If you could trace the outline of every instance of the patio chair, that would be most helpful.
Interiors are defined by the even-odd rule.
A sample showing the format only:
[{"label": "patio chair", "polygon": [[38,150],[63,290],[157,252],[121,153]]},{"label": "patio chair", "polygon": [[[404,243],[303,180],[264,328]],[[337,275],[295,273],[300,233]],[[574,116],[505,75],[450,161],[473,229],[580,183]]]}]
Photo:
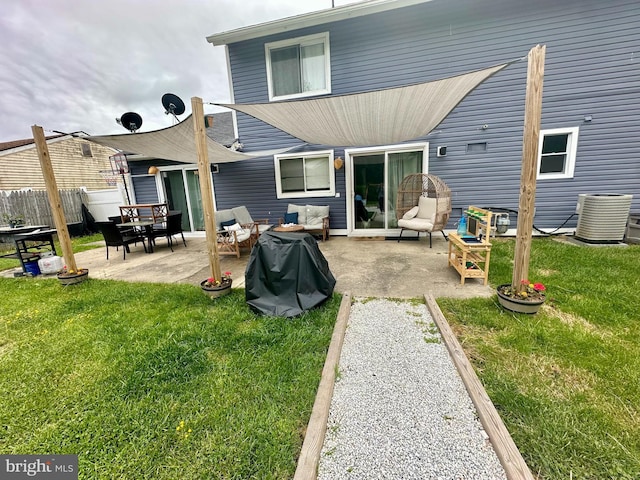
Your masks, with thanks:
[{"label": "patio chair", "polygon": [[399,242],[405,229],[416,231],[419,238],[420,232],[425,232],[429,234],[429,244],[432,249],[432,241],[431,234],[435,231],[441,231],[446,241],[448,236],[444,233],[451,211],[451,191],[444,181],[435,175],[427,174],[412,174],[405,177],[399,186],[396,203],[396,214],[401,231],[397,242]]},{"label": "patio chair", "polygon": [[170,211],[167,215],[166,220],[163,227],[155,227],[154,225],[153,231],[154,245],[155,243],[155,238],[162,237],[166,237],[167,239],[168,245],[173,253],[173,241],[172,237],[179,234],[181,237],[184,245],[186,248],[186,241],[183,234],[182,223],[182,211]]},{"label": "patio chair", "polygon": [[243,228],[244,227],[238,223],[229,226],[223,227],[224,229],[217,232],[217,247],[219,255],[234,255],[240,259],[240,248],[246,247],[250,249],[254,246],[254,242],[259,236],[258,224],[255,223]]},{"label": "patio chair", "polygon": [[109,259],[109,246],[114,246],[117,248],[123,245],[123,260],[126,260],[126,253],[130,253],[129,245],[141,241],[146,254],[147,250],[144,238],[141,234],[130,235],[126,235],[122,233],[115,223],[111,221],[106,222],[96,222],[96,225],[104,238],[106,246],[106,258]]}]

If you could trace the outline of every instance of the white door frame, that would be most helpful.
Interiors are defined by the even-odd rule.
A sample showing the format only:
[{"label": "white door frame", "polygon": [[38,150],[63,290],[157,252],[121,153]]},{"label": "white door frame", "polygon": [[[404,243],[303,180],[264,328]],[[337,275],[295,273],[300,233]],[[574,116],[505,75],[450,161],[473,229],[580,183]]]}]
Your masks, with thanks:
[{"label": "white door frame", "polygon": [[384,154],[385,158],[384,173],[385,191],[387,191],[387,165],[389,154],[419,150],[423,152],[422,167],[422,173],[428,173],[429,147],[429,142],[418,142],[420,143],[402,144],[370,147],[345,149],[344,153],[345,157],[345,174],[346,204],[347,228],[347,236],[380,236],[395,235],[399,233],[399,229],[360,229],[356,230],[355,225],[354,203],[353,200],[355,194],[353,182],[354,174],[353,157],[365,154]]},{"label": "white door frame", "polygon": [[[193,227],[194,224],[190,198],[187,190],[188,186],[186,175],[186,172],[193,170],[197,171],[199,167],[195,164],[185,164],[181,165],[170,165],[158,167],[158,172],[155,174],[156,188],[160,202],[167,202],[166,194],[162,177],[162,172],[173,171],[182,171],[183,184],[185,188],[185,193],[187,200],[188,215],[190,227],[190,231],[194,232]],[[212,173],[210,177],[211,186],[213,194],[213,208],[216,209],[215,204],[215,193]]]}]

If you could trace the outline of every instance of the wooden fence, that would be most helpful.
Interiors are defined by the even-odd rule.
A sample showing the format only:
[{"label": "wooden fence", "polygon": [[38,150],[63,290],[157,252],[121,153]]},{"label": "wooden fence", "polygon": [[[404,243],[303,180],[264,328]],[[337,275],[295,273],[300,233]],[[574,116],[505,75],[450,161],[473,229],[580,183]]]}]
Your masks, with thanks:
[{"label": "wooden fence", "polygon": [[[46,225],[55,228],[52,212],[46,190],[32,190],[30,191],[0,191],[0,224],[5,224],[7,216],[13,218],[20,217],[25,225]],[[82,205],[85,200],[86,193],[80,189],[73,189],[71,190],[60,190],[60,194],[67,224],[79,223],[83,221],[82,214]]]}]

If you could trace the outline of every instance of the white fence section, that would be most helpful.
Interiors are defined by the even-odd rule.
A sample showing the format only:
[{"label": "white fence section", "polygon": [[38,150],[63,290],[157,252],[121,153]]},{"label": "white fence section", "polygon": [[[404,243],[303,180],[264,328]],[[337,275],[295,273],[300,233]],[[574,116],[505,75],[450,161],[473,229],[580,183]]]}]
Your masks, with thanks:
[{"label": "white fence section", "polygon": [[96,221],[107,221],[109,216],[119,215],[120,213],[119,206],[127,203],[124,199],[123,191],[121,189],[121,185],[119,184],[117,189],[112,189],[87,191],[85,205]]}]

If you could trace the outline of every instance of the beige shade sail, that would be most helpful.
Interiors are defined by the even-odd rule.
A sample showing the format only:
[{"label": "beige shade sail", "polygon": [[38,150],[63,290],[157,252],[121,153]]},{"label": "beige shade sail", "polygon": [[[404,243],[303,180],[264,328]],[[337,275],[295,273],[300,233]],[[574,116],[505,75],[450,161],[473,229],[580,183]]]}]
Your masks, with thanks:
[{"label": "beige shade sail", "polygon": [[[85,138],[94,142],[126,152],[133,153],[155,158],[171,160],[186,163],[198,163],[198,158],[194,138],[193,116],[189,117],[174,126],[152,132],[123,134],[119,135],[91,136]],[[211,163],[220,163],[233,162],[253,158],[253,156],[230,150],[207,137],[208,157]]]},{"label": "beige shade sail", "polygon": [[286,101],[261,104],[216,104],[250,115],[310,144],[341,146],[363,146],[393,144],[426,136],[478,85],[513,62],[430,82],[361,93],[293,101]]}]

